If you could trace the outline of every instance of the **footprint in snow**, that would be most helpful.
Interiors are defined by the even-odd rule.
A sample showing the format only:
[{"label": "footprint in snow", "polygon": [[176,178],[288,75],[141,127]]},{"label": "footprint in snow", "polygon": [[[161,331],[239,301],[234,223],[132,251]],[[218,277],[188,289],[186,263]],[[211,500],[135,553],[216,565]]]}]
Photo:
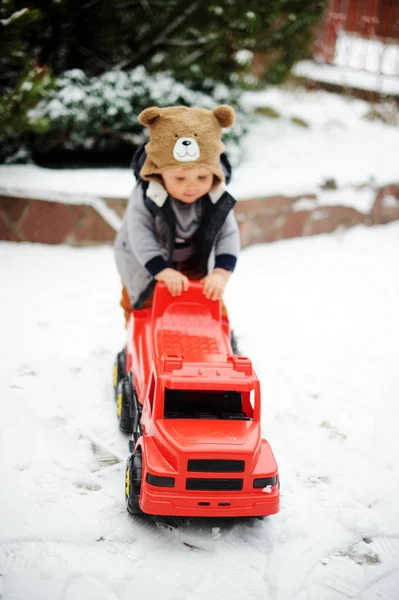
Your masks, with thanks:
[{"label": "footprint in snow", "polygon": [[82,368],[81,367],[77,367],[75,366],[70,368],[70,372],[73,374],[78,374],[82,372]]},{"label": "footprint in snow", "polygon": [[320,426],[328,430],[329,432],[329,436],[330,440],[335,440],[342,443],[343,442],[347,439],[347,435],[341,432],[334,426],[326,420],[325,420],[320,423]]},{"label": "footprint in snow", "polygon": [[378,599],[385,600],[396,600],[399,587],[399,569],[397,569],[389,573],[368,587],[363,595],[361,600],[374,600]]},{"label": "footprint in snow", "polygon": [[307,486],[311,487],[316,485],[325,484],[329,484],[330,482],[329,478],[326,476],[320,475],[322,476],[310,475],[309,475],[304,481]]},{"label": "footprint in snow", "polygon": [[102,487],[101,485],[92,483],[80,482],[76,482],[75,485],[77,488],[88,491],[99,491]]},{"label": "footprint in snow", "polygon": [[31,365],[27,363],[24,363],[19,366],[17,370],[17,374],[21,377],[30,376],[36,376],[37,372],[33,369]]},{"label": "footprint in snow", "polygon": [[111,350],[108,348],[102,347],[100,346],[91,351],[91,355],[95,356],[97,358],[101,358],[108,355],[112,354]]},{"label": "footprint in snow", "polygon": [[83,575],[74,575],[68,580],[62,595],[62,600],[80,600],[94,598],[97,600],[117,600],[117,597],[110,587],[109,583],[102,578],[98,577]]},{"label": "footprint in snow", "polygon": [[90,439],[91,449],[93,454],[99,467],[93,470],[93,472],[97,471],[100,468],[108,467],[120,463],[121,459],[115,455],[112,451],[104,447],[98,443]]},{"label": "footprint in snow", "polygon": [[397,600],[397,591],[399,587],[399,538],[381,536],[372,538],[363,538],[363,540],[329,556],[321,559],[311,572],[305,581],[296,600],[319,600],[324,597],[330,600],[359,600],[374,600],[379,597],[383,600]]}]

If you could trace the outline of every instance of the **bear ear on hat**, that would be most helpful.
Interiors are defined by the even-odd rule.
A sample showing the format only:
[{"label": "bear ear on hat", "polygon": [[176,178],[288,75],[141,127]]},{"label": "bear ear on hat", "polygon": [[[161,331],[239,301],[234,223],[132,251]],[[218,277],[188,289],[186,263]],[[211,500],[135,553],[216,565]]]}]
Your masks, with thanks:
[{"label": "bear ear on hat", "polygon": [[144,126],[147,126],[155,119],[160,116],[162,110],[158,107],[154,106],[155,107],[150,107],[144,110],[138,115],[138,122]]},{"label": "bear ear on hat", "polygon": [[234,124],[235,120],[235,112],[233,108],[228,105],[220,105],[213,110],[213,113],[222,128],[226,128],[230,127]]}]

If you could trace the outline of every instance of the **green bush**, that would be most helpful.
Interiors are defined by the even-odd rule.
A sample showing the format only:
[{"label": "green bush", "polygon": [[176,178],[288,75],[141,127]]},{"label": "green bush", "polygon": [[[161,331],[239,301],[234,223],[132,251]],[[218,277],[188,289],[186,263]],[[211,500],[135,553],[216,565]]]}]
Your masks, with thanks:
[{"label": "green bush", "polygon": [[33,109],[48,93],[54,86],[53,80],[46,69],[35,66],[33,62],[29,62],[26,66],[24,70],[21,74],[14,88],[0,98],[0,136],[8,138],[18,137],[22,134],[28,132],[43,133],[50,128],[50,120],[44,116],[34,113]]},{"label": "green bush", "polygon": [[30,114],[30,110],[36,106],[38,102],[44,98],[53,85],[53,81],[47,69],[39,66],[34,59],[28,56],[27,45],[23,40],[23,35],[40,17],[40,12],[26,8],[16,11],[13,1],[9,0],[0,4],[0,153],[0,162],[7,159],[16,152],[21,156],[20,145],[22,135],[30,132],[41,133],[47,130],[50,124],[47,119]]}]

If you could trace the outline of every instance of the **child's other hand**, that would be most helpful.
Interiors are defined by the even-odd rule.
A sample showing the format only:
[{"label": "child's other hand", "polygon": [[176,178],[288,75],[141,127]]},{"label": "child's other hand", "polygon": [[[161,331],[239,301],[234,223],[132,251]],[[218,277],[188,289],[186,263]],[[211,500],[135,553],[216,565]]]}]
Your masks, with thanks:
[{"label": "child's other hand", "polygon": [[211,274],[207,275],[202,281],[204,286],[204,295],[209,299],[215,300],[219,300],[222,298],[226,285],[231,273],[223,269],[218,269],[214,270]]},{"label": "child's other hand", "polygon": [[158,281],[163,281],[166,285],[168,289],[172,296],[180,296],[183,290],[186,291],[189,285],[189,281],[187,277],[178,271],[171,268],[166,268],[158,273],[154,278]]}]

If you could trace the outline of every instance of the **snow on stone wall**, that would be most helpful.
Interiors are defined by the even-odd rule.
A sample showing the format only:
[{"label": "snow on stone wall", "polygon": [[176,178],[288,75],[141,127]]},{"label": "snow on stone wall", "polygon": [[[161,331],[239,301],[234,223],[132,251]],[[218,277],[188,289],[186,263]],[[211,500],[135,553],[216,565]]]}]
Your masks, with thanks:
[{"label": "snow on stone wall", "polygon": [[[256,243],[269,242],[281,239],[325,233],[359,224],[373,225],[385,223],[399,219],[399,184],[384,185],[373,192],[375,201],[360,206],[346,205],[342,202],[334,205],[332,200],[313,194],[304,194],[295,196],[275,195],[262,198],[255,198],[237,203],[235,211],[240,230],[242,248]],[[115,199],[87,199],[73,202],[44,200],[33,198],[1,195],[0,200],[0,240],[37,242],[51,244],[88,245],[93,244],[112,243],[126,206],[126,201]],[[363,186],[358,192],[365,191]]]}]

